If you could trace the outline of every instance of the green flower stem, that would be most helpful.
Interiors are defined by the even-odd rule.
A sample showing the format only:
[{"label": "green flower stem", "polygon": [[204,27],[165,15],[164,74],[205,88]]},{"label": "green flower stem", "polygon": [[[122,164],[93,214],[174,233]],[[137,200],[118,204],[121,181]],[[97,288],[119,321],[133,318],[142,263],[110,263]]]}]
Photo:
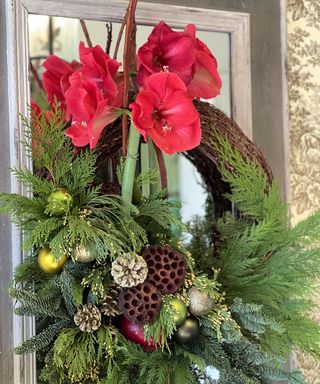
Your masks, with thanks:
[{"label": "green flower stem", "polygon": [[[141,171],[142,173],[146,172],[150,169],[149,154],[149,144],[145,143],[142,143],[141,146],[141,158],[140,162],[141,166]],[[150,184],[149,179],[142,184],[142,195],[145,197],[149,197],[150,195]]]},{"label": "green flower stem", "polygon": [[138,156],[139,143],[140,139],[140,134],[131,122],[128,141],[127,156],[125,161],[123,177],[122,190],[122,194],[123,198],[126,202],[131,203],[132,201],[133,188],[135,177],[136,164]]},{"label": "green flower stem", "polygon": [[[149,149],[149,163],[150,169],[157,169],[159,172],[159,167],[156,155],[155,148],[154,144],[150,138],[148,145]],[[159,173],[159,178],[157,182],[150,185],[150,190],[151,194],[154,194],[160,191],[161,191],[161,184],[160,179],[160,175]]]},{"label": "green flower stem", "polygon": [[157,182],[149,183],[151,182],[147,180],[142,186],[142,195],[147,197],[151,194],[154,194],[162,190],[161,183],[159,166],[154,144],[151,140],[146,144],[141,144],[141,172],[147,172],[151,169],[155,169],[159,171],[159,177]]}]

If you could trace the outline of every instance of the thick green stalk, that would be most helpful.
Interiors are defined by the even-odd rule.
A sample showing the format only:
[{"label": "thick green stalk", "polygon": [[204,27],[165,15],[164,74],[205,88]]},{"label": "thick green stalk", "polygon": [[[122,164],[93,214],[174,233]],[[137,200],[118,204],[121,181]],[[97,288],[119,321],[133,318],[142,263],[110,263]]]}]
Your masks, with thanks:
[{"label": "thick green stalk", "polygon": [[139,144],[140,138],[140,134],[134,127],[133,123],[131,123],[128,141],[127,156],[125,161],[123,177],[122,188],[122,194],[123,198],[126,202],[131,203],[132,201],[133,188],[135,177],[136,164],[138,155]]}]

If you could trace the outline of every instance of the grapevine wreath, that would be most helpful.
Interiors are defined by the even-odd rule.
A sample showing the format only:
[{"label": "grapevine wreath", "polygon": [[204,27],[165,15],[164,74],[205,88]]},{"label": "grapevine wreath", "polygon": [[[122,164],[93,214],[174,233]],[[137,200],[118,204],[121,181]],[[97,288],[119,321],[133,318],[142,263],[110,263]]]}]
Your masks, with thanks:
[{"label": "grapevine wreath", "polygon": [[[146,43],[135,52],[135,29],[134,16],[136,1],[131,0],[124,20],[125,44],[123,66],[100,47],[79,43],[79,60],[68,63],[53,54],[45,60],[41,86],[46,94],[48,109],[32,104],[29,117],[23,119],[26,139],[24,143],[33,164],[33,169],[13,169],[13,173],[28,190],[30,195],[0,194],[1,212],[10,214],[24,234],[25,261],[16,268],[9,293],[16,302],[15,314],[36,317],[37,333],[15,349],[18,354],[37,352],[39,383],[62,384],[80,383],[91,384],[182,384],[201,383],[238,384],[269,383],[274,380],[286,380],[290,383],[305,383],[300,371],[287,372],[286,361],[292,350],[298,350],[316,357],[320,357],[320,326],[308,317],[315,306],[311,298],[318,286],[320,271],[319,236],[320,215],[315,214],[291,230],[286,206],[280,198],[278,186],[262,154],[233,121],[216,108],[203,101],[219,94],[221,83],[215,58],[203,42],[197,38],[195,25],[188,25],[182,32],[176,32],[163,22],[155,26]],[[195,217],[190,223],[182,223],[178,213],[179,203],[167,198],[164,153],[180,152],[194,164],[202,176],[208,191],[205,218]],[[149,163],[139,149],[143,142],[149,142],[149,151],[157,162]]]}]

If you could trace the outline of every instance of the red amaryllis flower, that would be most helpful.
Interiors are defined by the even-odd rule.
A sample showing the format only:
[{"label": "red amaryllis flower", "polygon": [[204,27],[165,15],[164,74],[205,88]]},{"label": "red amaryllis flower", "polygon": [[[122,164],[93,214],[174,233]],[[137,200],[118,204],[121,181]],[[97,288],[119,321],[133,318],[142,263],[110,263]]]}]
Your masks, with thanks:
[{"label": "red amaryllis flower", "polygon": [[118,117],[118,112],[104,96],[98,87],[95,81],[85,78],[81,72],[75,72],[70,78],[71,85],[65,95],[68,108],[72,116],[72,120],[71,127],[66,130],[66,135],[70,137],[75,146],[83,147],[89,144],[91,149],[96,146],[99,139],[104,128]]},{"label": "red amaryllis flower", "polygon": [[55,97],[60,102],[62,107],[65,108],[65,98],[64,94],[70,86],[69,77],[74,71],[80,67],[80,64],[74,61],[70,64],[65,61],[54,55],[51,55],[44,61],[43,66],[47,69],[43,74],[42,80],[49,104],[53,105]]},{"label": "red amaryllis flower", "polygon": [[82,74],[89,79],[95,82],[100,90],[102,90],[104,97],[108,99],[110,103],[114,103],[118,96],[119,92],[118,82],[119,78],[118,70],[120,63],[108,56],[98,44],[94,47],[86,48],[83,42],[80,42],[79,47],[79,53],[80,61],[83,65],[81,69]]},{"label": "red amaryllis flower", "polygon": [[160,71],[167,70],[176,74],[181,78],[187,87],[188,94],[192,97],[208,99],[217,96],[220,92],[221,84],[221,80],[217,70],[217,64],[216,60],[206,45],[200,40],[195,37],[196,29],[193,24],[188,25],[183,32],[176,32],[163,22],[160,22],[153,30],[148,39],[147,43],[142,46],[138,52],[138,84],[142,87],[144,86],[148,77],[152,74]]},{"label": "red amaryllis flower", "polygon": [[192,81],[187,85],[188,93],[191,97],[202,98],[207,99],[212,98],[218,95],[222,86],[222,82],[217,69],[217,61],[209,49],[200,39],[196,38],[196,26],[190,23],[185,30],[193,39],[196,50],[196,54],[195,61],[193,65],[193,69],[194,73]]},{"label": "red amaryllis flower", "polygon": [[134,124],[137,129],[144,137],[147,142],[148,135],[160,149],[169,154],[191,149],[199,145],[201,138],[200,120],[199,115],[186,91],[186,87],[182,80],[175,74],[167,72],[161,72],[151,75],[147,80],[144,89],[139,92],[134,103],[129,106],[132,108],[132,117]]},{"label": "red amaryllis flower", "polygon": [[138,51],[137,57],[138,61],[138,83],[140,86],[144,86],[148,77],[152,74],[160,71],[167,70],[176,74],[187,84],[193,79],[193,65],[195,58],[195,47],[193,39],[188,33],[182,32],[175,32],[165,23],[162,21],[155,26],[148,39],[148,40]]}]

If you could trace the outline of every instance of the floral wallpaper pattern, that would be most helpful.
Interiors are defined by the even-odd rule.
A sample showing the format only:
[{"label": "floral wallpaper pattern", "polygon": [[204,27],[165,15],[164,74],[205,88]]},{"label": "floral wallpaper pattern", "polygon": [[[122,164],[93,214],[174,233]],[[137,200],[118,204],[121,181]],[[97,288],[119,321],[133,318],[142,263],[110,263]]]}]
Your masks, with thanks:
[{"label": "floral wallpaper pattern", "polygon": [[[290,162],[291,204],[292,222],[296,223],[314,211],[320,209],[320,0],[288,0],[287,24],[288,32],[288,61],[287,69],[288,73],[289,105],[290,137]],[[303,355],[297,355],[297,363],[311,384],[320,384],[320,363]],[[320,310],[312,316],[320,321]],[[315,300],[320,304],[320,296]]]},{"label": "floral wallpaper pattern", "polygon": [[309,213],[320,208],[320,115],[319,111],[320,105],[320,0],[289,0],[288,5],[288,65],[289,99],[291,171],[292,212],[294,221],[298,221]]}]

